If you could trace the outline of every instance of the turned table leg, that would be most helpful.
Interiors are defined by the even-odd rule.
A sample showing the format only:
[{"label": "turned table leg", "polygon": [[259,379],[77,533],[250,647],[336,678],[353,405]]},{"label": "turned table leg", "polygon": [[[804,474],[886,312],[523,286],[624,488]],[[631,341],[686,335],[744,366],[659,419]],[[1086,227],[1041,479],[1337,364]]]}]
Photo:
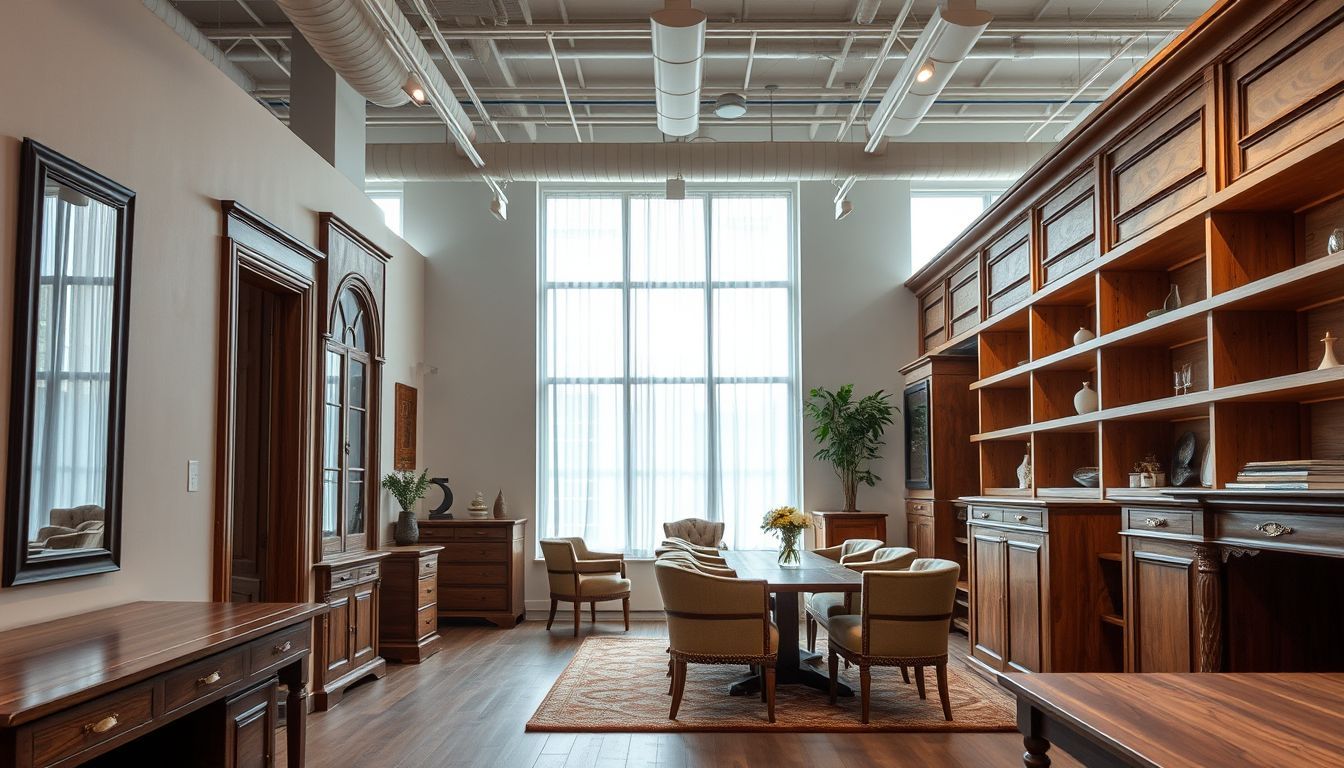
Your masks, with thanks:
[{"label": "turned table leg", "polygon": [[1023,740],[1026,751],[1023,756],[1023,761],[1025,768],[1048,768],[1051,764],[1051,760],[1047,753],[1051,744],[1045,739],[1026,735]]},{"label": "turned table leg", "polygon": [[287,686],[288,691],[286,699],[286,736],[287,758],[289,768],[302,768],[305,764],[306,722],[308,691],[308,656],[304,655],[277,671],[279,681]]}]

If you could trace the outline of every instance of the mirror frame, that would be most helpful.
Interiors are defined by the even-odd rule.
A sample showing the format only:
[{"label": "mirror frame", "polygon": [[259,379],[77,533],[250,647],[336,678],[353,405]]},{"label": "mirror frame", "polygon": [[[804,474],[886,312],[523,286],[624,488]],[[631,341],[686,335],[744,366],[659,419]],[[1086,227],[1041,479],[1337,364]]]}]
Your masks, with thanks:
[{"label": "mirror frame", "polygon": [[[21,146],[18,235],[15,263],[13,339],[3,563],[3,583],[5,587],[119,570],[127,347],[132,244],[135,192],[27,137]],[[105,502],[104,548],[30,559],[28,554],[33,432],[35,342],[32,331],[36,323],[44,191],[49,180],[61,183],[116,210],[117,222],[116,263],[113,286],[112,332],[110,356],[107,463]]]}]

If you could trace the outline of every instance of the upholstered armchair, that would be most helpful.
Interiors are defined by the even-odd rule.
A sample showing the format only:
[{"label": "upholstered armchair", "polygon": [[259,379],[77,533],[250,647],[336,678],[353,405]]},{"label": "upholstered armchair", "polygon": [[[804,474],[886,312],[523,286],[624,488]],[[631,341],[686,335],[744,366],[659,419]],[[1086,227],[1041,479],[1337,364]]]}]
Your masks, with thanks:
[{"label": "upholstered armchair", "polygon": [[688,555],[700,562],[721,567],[726,567],[726,561],[717,550],[711,548],[695,546],[678,539],[668,539],[655,549],[655,557],[660,557],[671,552],[680,552]]},{"label": "upholstered armchair", "polygon": [[625,629],[629,630],[629,600],[631,583],[626,576],[626,566],[622,554],[590,551],[581,537],[567,538],[543,539],[540,543],[547,568],[550,591],[550,610],[546,630],[551,629],[560,600],[574,604],[574,637],[579,635],[581,604],[585,602],[590,605],[591,621],[596,623],[596,603],[621,599]]},{"label": "upholstered armchair", "polygon": [[703,573],[730,578],[736,577],[736,571],[725,565],[721,565],[703,561],[690,553],[679,550],[671,550],[658,556],[658,560],[674,561],[684,563],[696,570]]},{"label": "upholstered armchair", "polygon": [[668,537],[663,540],[656,549],[656,551],[662,551],[675,548],[690,552],[718,557],[721,554],[719,549],[715,547],[699,545],[678,537]]},{"label": "upholstered armchair", "polygon": [[879,540],[863,539],[850,539],[832,547],[822,548],[812,550],[814,553],[843,564],[851,560],[860,560],[867,559],[865,554],[883,546],[883,542]]},{"label": "upholstered armchair", "polygon": [[49,516],[49,525],[41,527],[34,538],[34,543],[46,549],[75,549],[99,547],[103,545],[103,535],[105,512],[101,506],[91,504],[70,508],[60,508],[52,509]]},{"label": "upholstered armchair", "polygon": [[698,572],[685,563],[665,559],[655,562],[655,574],[667,618],[672,674],[670,718],[675,720],[683,696],[688,663],[709,664],[744,664],[756,666],[762,678],[761,695],[766,703],[768,720],[774,723],[775,673],[779,636],[769,617],[767,583],[763,581],[719,577]]},{"label": "upholstered armchair", "polygon": [[[857,613],[856,596],[852,593],[806,593],[805,598],[807,648],[815,652],[818,625],[827,627],[832,616]],[[861,572],[869,570],[905,570],[916,558],[916,551],[908,547],[883,547],[862,554],[865,560],[848,560],[845,564],[849,569]]]},{"label": "upholstered armchair", "polygon": [[723,537],[725,526],[724,522],[714,522],[698,518],[687,518],[681,520],[663,523],[664,535],[670,538],[679,538],[695,545],[718,548],[724,548]]},{"label": "upholstered armchair", "polygon": [[945,720],[952,721],[947,683],[948,635],[960,566],[952,561],[937,559],[916,559],[906,571],[871,570],[864,572],[860,615],[837,615],[830,619],[828,655],[831,703],[835,704],[838,661],[841,656],[859,667],[861,688],[861,721],[866,724],[869,720],[871,677],[871,666],[914,667],[919,697],[925,698],[924,666],[935,666],[939,695]]}]

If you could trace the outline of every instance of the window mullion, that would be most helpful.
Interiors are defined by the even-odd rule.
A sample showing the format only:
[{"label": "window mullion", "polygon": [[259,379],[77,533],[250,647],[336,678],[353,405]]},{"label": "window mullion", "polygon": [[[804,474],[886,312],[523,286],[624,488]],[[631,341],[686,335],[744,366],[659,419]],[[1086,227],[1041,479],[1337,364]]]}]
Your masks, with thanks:
[{"label": "window mullion", "polygon": [[714,358],[715,353],[713,311],[713,251],[712,195],[706,194],[703,199],[705,278],[704,288],[706,341],[705,345],[706,417],[706,470],[709,476],[706,485],[706,506],[708,518],[713,521],[724,520],[719,503],[720,493],[720,474],[718,465],[719,459],[717,447],[718,435]]},{"label": "window mullion", "polygon": [[622,374],[624,434],[624,512],[626,525],[625,538],[625,551],[637,551],[638,545],[634,538],[636,511],[633,453],[633,434],[631,370],[633,341],[632,324],[630,211],[631,197],[629,193],[622,193],[622,307],[623,365]]}]

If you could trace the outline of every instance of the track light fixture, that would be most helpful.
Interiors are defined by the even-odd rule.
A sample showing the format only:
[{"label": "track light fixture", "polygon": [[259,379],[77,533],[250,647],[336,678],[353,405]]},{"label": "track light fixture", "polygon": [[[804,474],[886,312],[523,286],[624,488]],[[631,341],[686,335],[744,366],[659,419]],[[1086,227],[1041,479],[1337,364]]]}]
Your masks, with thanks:
[{"label": "track light fixture", "polygon": [[404,91],[416,106],[424,106],[428,101],[427,93],[420,81],[413,75],[409,75],[403,88]]},{"label": "track light fixture", "polygon": [[506,197],[501,194],[497,194],[492,200],[490,207],[490,211],[493,217],[498,221],[503,222],[507,220],[507,206],[508,202]]},{"label": "track light fixture", "polygon": [[933,62],[929,59],[917,72],[915,78],[916,82],[923,83],[931,79],[935,73],[935,68]]},{"label": "track light fixture", "polygon": [[848,198],[843,198],[835,201],[835,219],[838,221],[844,219],[853,212],[853,204]]}]

